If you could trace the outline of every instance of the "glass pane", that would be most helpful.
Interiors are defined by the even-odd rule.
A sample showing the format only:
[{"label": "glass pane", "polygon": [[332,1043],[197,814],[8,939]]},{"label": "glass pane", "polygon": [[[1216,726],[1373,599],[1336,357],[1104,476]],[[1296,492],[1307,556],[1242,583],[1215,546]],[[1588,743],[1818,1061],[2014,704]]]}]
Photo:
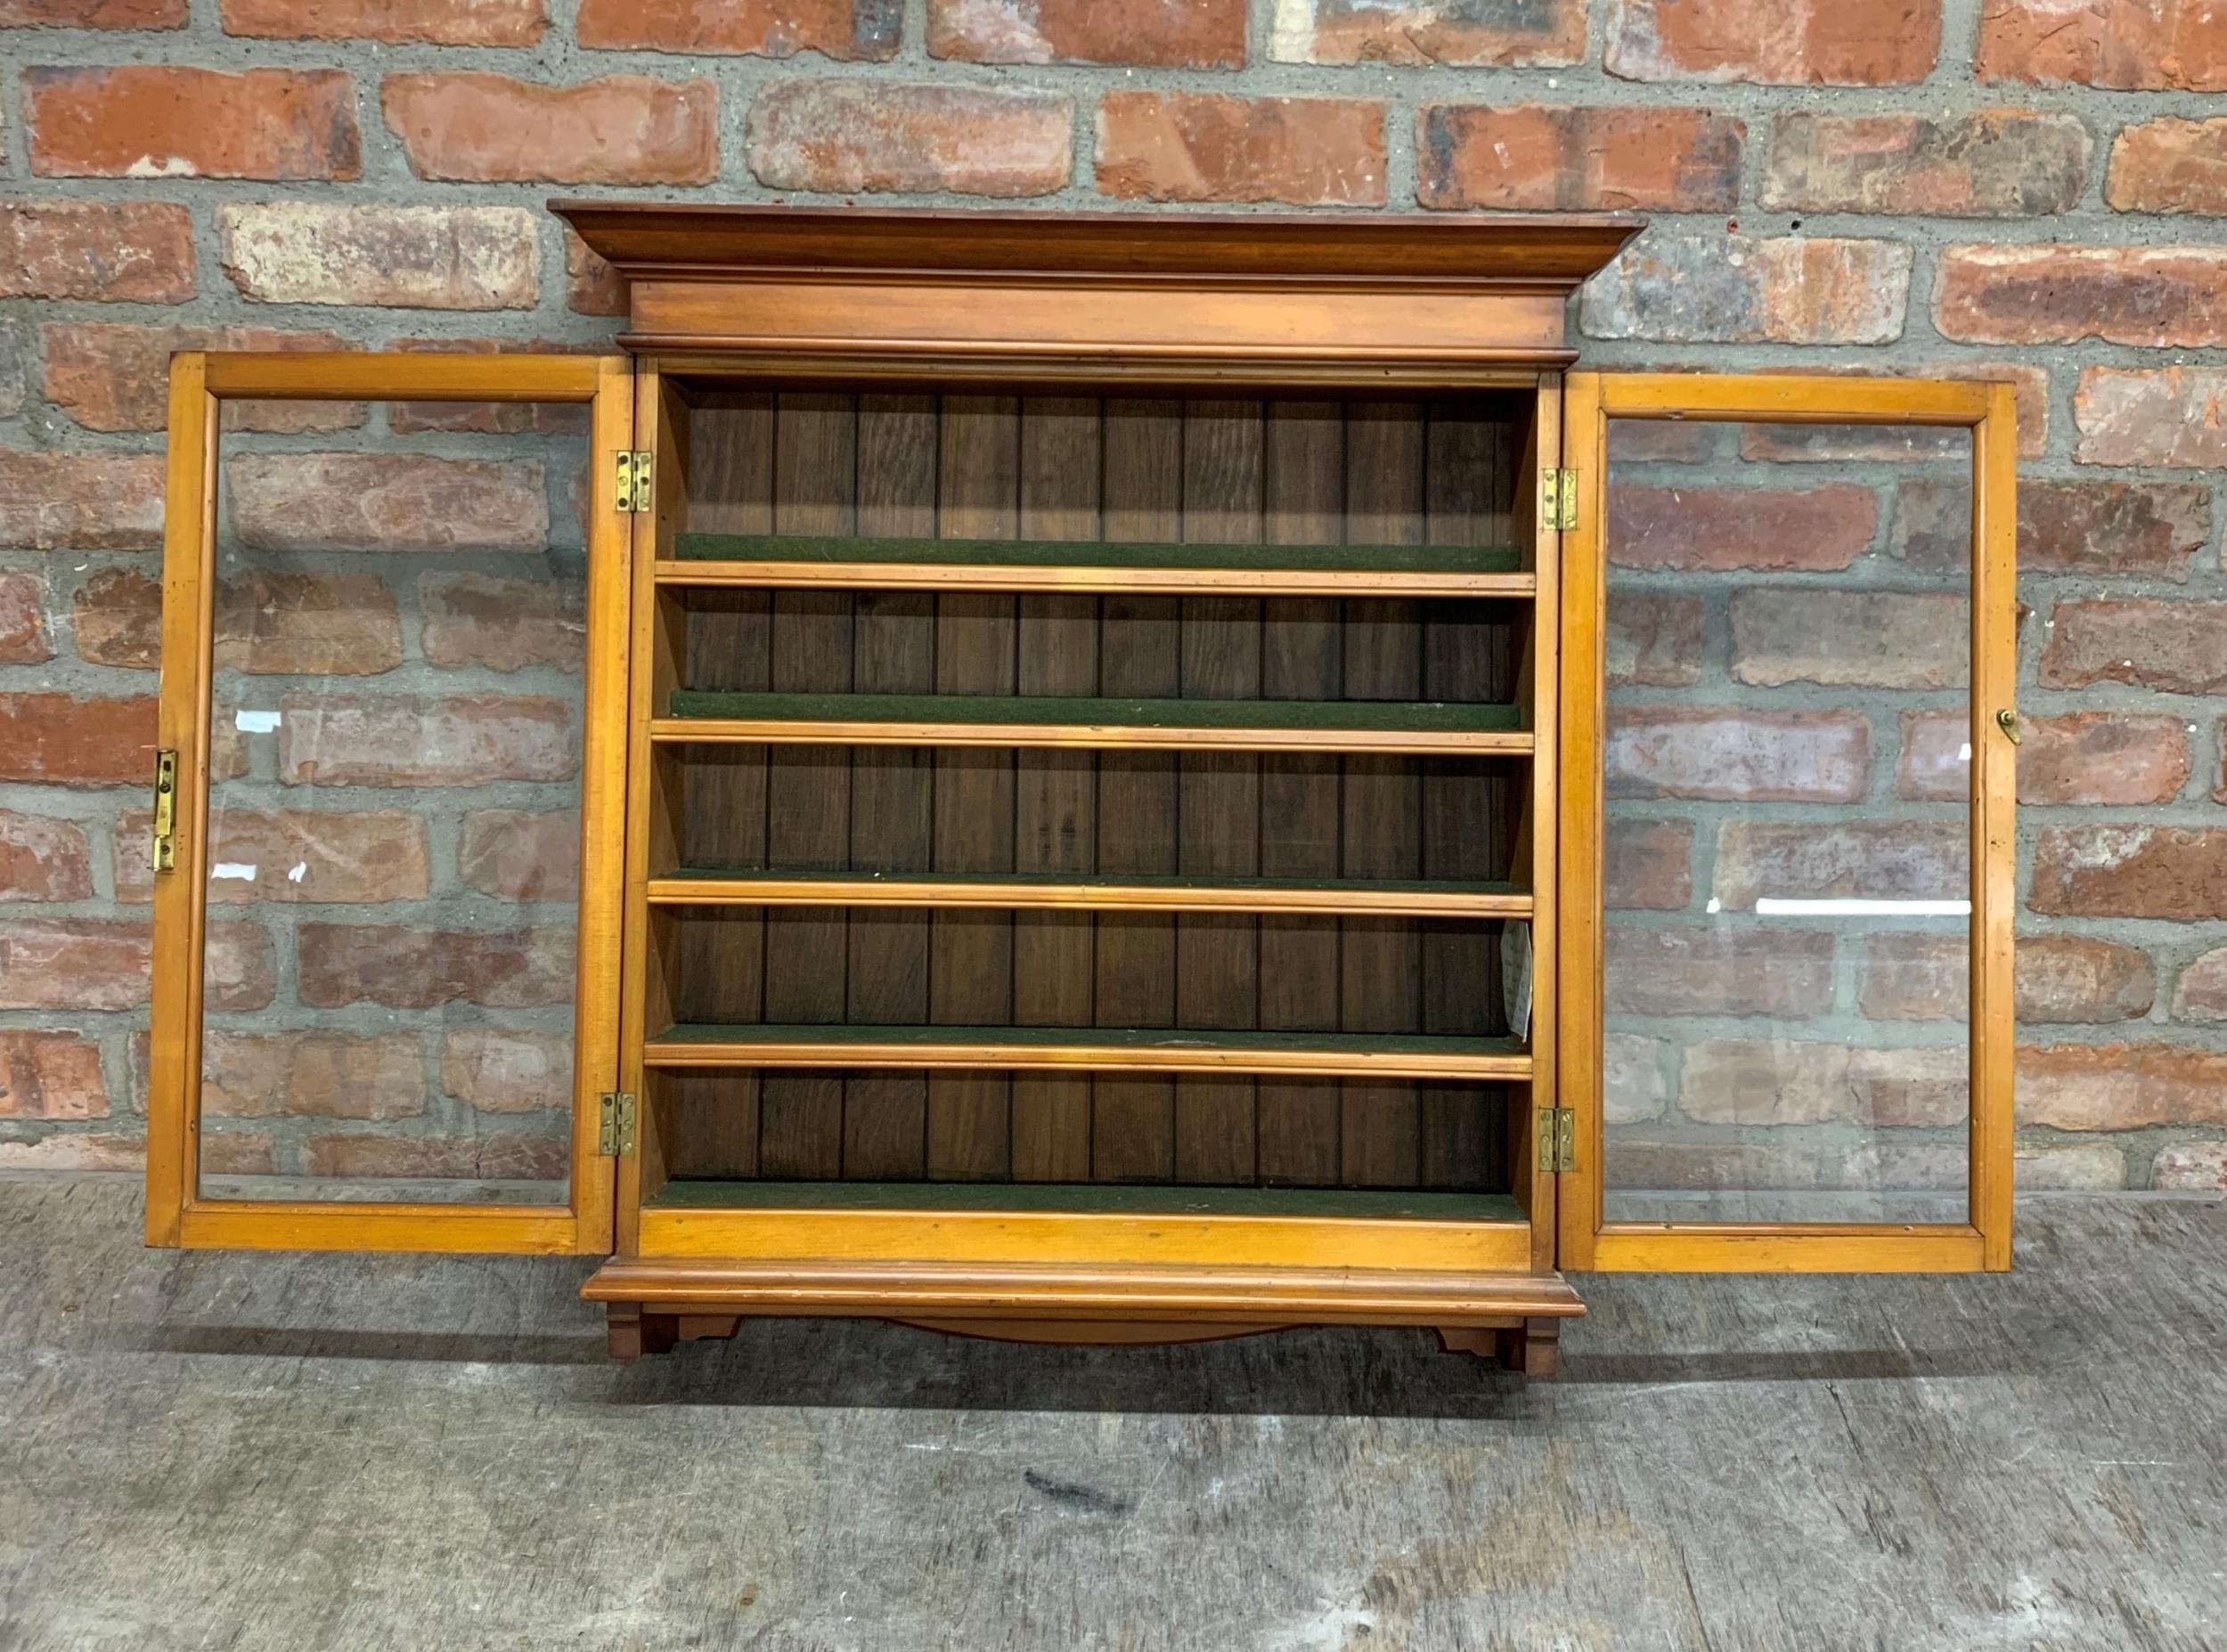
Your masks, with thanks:
[{"label": "glass pane", "polygon": [[1606,579],[1604,1216],[1609,1222],[1962,1222],[1968,1216],[1970,705],[1970,437],[1964,428],[1806,427],[1616,420],[1611,425]]},{"label": "glass pane", "polygon": [[220,447],[202,1090],[201,1192],[206,1197],[565,1204],[568,1192],[583,712],[586,407],[260,403],[232,406]]}]

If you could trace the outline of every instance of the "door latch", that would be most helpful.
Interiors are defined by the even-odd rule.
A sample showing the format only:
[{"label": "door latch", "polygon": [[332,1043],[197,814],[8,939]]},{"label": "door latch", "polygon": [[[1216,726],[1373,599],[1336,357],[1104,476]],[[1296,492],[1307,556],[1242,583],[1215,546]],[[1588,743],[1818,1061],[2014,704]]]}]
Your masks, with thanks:
[{"label": "door latch", "polygon": [[2022,743],[2022,736],[2016,712],[2012,709],[2005,708],[1997,712],[1995,720],[2000,728],[2015,747]]},{"label": "door latch", "polygon": [[175,851],[177,757],[175,749],[162,749],[157,753],[153,798],[152,852],[153,868],[158,874],[175,870]]}]

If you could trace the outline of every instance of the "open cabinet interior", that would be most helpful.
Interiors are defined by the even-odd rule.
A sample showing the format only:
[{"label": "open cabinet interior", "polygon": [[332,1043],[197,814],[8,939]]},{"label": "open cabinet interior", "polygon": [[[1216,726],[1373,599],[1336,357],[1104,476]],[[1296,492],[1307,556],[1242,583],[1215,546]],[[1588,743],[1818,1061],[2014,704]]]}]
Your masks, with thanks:
[{"label": "open cabinet interior", "polygon": [[1180,400],[779,389],[668,381],[658,561],[649,834],[642,1206],[1355,1213],[1521,1221],[1510,1152],[1529,1087],[1503,966],[1529,938],[1534,615],[1535,391],[1398,400]]}]

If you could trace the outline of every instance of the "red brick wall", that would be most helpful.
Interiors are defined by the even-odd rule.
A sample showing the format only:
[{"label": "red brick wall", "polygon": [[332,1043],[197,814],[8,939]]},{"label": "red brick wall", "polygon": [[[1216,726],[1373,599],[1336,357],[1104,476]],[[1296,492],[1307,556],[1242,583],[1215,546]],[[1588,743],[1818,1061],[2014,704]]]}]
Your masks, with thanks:
[{"label": "red brick wall", "polygon": [[2227,1177],[2227,778],[2222,759],[2227,598],[2213,481],[2227,451],[2227,8],[2201,0],[0,0],[0,1164],[128,1165],[140,1132],[149,916],[135,865],[155,688],[148,597],[159,540],[161,362],[177,346],[380,347],[408,339],[590,342],[609,336],[618,295],[537,205],[553,185],[733,199],[844,199],[873,191],[926,202],[1284,204],[1395,211],[1635,208],[1655,226],[1577,307],[1591,363],[2012,374],[2022,389],[2023,704],[2035,722],[2022,775],[2021,932],[2035,962],[2020,1090],[2030,1180],[2045,1184],[2220,1185]]}]

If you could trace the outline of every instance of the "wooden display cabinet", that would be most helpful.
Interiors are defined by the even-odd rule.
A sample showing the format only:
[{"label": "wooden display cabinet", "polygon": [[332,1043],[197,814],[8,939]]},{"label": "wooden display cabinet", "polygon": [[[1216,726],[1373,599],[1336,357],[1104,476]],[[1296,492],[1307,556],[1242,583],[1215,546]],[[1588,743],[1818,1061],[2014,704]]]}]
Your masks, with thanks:
[{"label": "wooden display cabinet", "polygon": [[[1573,373],[1566,301],[1639,227],[1635,220],[920,213],[565,203],[556,209],[632,282],[631,354],[182,355],[172,381],[148,1210],[151,1243],[586,1253],[623,1355],[767,1315],[862,1314],[1000,1338],[1156,1342],[1322,1323],[1414,1325],[1541,1373],[1579,1304],[1564,1268],[1998,1269],[2009,1263],[2012,431],[2008,387],[1845,378]],[[1849,639],[1795,657],[1787,604]]]}]

